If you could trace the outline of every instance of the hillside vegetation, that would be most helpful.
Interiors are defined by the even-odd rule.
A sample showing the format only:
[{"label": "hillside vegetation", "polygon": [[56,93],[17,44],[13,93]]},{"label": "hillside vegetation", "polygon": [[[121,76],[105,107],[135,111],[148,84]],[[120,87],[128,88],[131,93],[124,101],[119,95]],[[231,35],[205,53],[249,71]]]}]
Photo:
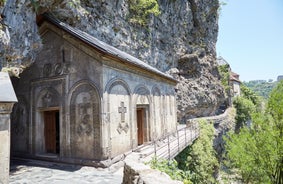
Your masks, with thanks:
[{"label": "hillside vegetation", "polygon": [[270,82],[263,80],[253,80],[255,81],[243,82],[244,85],[248,87],[252,90],[257,94],[260,96],[261,96],[265,99],[268,99],[270,93],[272,89],[276,86],[277,82]]}]

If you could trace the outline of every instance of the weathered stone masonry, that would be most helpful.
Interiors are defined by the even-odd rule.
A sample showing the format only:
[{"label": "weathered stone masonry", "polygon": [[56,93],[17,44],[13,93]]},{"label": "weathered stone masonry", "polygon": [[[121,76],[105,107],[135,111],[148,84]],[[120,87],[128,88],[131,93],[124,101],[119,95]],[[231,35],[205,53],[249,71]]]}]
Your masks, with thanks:
[{"label": "weathered stone masonry", "polygon": [[108,45],[85,33],[53,18],[44,14],[44,18],[39,21],[41,35],[43,42],[43,48],[34,63],[22,74],[21,78],[13,81],[19,101],[13,112],[13,119],[16,123],[12,128],[13,155],[53,159],[70,162],[89,164],[93,164],[97,161],[111,159],[135,148],[140,145],[161,137],[176,130],[176,103],[174,87],[177,83],[172,77],[117,49]]}]

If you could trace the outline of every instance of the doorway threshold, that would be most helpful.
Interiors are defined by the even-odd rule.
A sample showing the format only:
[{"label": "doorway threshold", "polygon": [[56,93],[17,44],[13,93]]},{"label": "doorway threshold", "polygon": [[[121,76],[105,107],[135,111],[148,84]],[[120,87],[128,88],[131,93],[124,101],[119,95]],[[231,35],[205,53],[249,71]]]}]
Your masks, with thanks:
[{"label": "doorway threshold", "polygon": [[58,158],[58,154],[48,153],[42,153],[40,154],[36,154],[37,157],[46,158]]}]

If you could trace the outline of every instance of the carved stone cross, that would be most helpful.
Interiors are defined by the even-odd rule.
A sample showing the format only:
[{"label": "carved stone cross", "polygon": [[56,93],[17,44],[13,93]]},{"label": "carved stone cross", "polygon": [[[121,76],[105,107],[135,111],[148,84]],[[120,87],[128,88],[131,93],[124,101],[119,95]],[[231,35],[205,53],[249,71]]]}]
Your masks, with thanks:
[{"label": "carved stone cross", "polygon": [[121,102],[121,107],[118,107],[118,112],[121,113],[121,123],[124,123],[125,121],[125,113],[127,112],[127,108],[124,106],[124,102]]},{"label": "carved stone cross", "polygon": [[92,105],[88,102],[87,101],[87,97],[83,97],[83,102],[79,104],[80,109],[80,111],[81,109],[80,114],[84,115],[89,113],[87,112],[88,110],[91,106]]},{"label": "carved stone cross", "polygon": [[129,126],[126,122],[125,124],[125,113],[127,112],[127,108],[124,106],[124,102],[121,102],[120,107],[118,107],[118,112],[121,113],[121,121],[118,126],[117,129],[118,133],[121,134],[123,130],[126,134],[128,132]]}]

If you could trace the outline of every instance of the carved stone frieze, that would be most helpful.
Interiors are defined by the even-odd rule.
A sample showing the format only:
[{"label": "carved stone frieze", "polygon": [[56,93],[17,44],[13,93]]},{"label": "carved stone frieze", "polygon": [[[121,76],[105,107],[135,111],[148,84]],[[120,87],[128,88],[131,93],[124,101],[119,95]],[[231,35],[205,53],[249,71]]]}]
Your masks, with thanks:
[{"label": "carved stone frieze", "polygon": [[0,114],[9,114],[13,111],[12,110],[14,103],[6,103],[0,102]]},{"label": "carved stone frieze", "polygon": [[70,69],[70,65],[67,63],[56,63],[54,64],[48,63],[43,66],[43,71],[42,73],[43,77],[49,77],[61,75],[66,74],[68,74]]}]

